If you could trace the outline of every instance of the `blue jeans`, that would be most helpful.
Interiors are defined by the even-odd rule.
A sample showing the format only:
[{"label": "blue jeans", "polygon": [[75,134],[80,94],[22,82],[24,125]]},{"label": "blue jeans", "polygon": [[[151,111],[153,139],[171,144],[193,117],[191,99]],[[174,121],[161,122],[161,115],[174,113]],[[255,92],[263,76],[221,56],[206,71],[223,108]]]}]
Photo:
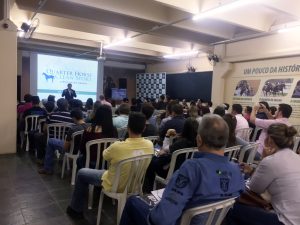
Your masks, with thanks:
[{"label": "blue jeans", "polygon": [[147,218],[151,208],[147,203],[142,200],[137,196],[131,196],[131,197],[127,199],[125,207],[123,211],[120,223],[120,225],[148,225],[147,220]]},{"label": "blue jeans", "polygon": [[83,212],[84,206],[84,202],[88,190],[89,184],[97,186],[101,186],[101,178],[105,170],[100,170],[85,168],[78,170],[78,172],[75,187],[72,197],[71,204],[71,208],[77,212]]},{"label": "blue jeans", "polygon": [[46,148],[46,151],[44,163],[44,169],[47,171],[52,172],[53,170],[54,160],[55,154],[55,150],[57,150],[62,154],[64,154],[64,141],[59,139],[50,138],[48,141],[48,144]]},{"label": "blue jeans", "polygon": [[267,211],[261,208],[246,205],[238,203],[235,203],[233,208],[229,211],[226,217],[226,221],[228,225],[285,225],[279,221],[277,215],[273,212]]}]

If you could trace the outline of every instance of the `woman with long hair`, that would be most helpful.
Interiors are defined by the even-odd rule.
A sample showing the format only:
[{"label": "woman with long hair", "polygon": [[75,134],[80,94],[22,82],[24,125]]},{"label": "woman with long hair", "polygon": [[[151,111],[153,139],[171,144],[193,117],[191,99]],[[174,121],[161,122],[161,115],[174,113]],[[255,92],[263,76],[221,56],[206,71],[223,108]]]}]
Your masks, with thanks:
[{"label": "woman with long hair", "polygon": [[[78,169],[83,168],[85,164],[86,154],[86,143],[89,141],[97,139],[106,138],[116,138],[118,137],[117,130],[113,125],[112,118],[112,112],[110,107],[106,105],[101,105],[97,110],[93,119],[92,122],[91,126],[86,129],[83,134],[80,149],[80,155],[77,161]],[[90,161],[94,162],[96,161],[97,153],[97,149],[92,148],[91,151]],[[100,157],[100,161],[101,163],[102,154],[101,152]],[[103,148],[102,151],[104,150]]]},{"label": "woman with long hair", "polygon": [[265,201],[268,205],[268,209],[266,209],[265,204],[255,204],[259,206],[253,206],[253,203],[249,204],[236,203],[228,215],[227,220],[228,224],[233,225],[296,225],[300,224],[300,197],[299,193],[300,181],[300,157],[294,152],[291,149],[293,145],[293,138],[297,132],[294,127],[289,127],[284,124],[277,123],[270,125],[267,131],[267,136],[265,140],[265,146],[263,152],[263,159],[255,170],[247,164],[242,164],[241,167],[243,169],[244,173],[250,175],[249,189],[254,195],[262,197],[259,195],[267,193],[269,197]]},{"label": "woman with long hair", "polygon": [[235,116],[230,114],[225,114],[223,117],[223,118],[227,124],[229,129],[229,136],[228,141],[226,147],[230,147],[238,145],[237,144],[235,131],[236,129],[237,121]]},{"label": "woman with long hair", "polygon": [[95,116],[97,109],[101,106],[101,102],[100,101],[96,101],[93,105],[93,109],[91,113],[88,114],[86,119],[85,122],[87,123],[91,123],[93,120]]}]

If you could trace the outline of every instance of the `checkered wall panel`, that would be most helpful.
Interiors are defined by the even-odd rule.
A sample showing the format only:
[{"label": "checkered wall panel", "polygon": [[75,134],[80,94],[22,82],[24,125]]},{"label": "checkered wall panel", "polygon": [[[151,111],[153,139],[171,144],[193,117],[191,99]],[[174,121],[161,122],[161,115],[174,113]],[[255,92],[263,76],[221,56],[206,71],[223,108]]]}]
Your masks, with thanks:
[{"label": "checkered wall panel", "polygon": [[166,92],[166,73],[143,73],[141,74],[137,74],[136,77],[136,97],[139,98],[147,98],[145,97],[158,99],[160,95],[164,94],[165,96]]}]

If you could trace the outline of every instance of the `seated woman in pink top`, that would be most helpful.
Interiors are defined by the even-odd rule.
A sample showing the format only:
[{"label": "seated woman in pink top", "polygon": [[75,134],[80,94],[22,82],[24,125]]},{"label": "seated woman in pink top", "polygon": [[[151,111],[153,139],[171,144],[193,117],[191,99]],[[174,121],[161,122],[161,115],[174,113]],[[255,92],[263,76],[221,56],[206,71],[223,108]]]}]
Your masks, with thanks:
[{"label": "seated woman in pink top", "polygon": [[293,145],[293,137],[297,132],[294,127],[288,127],[287,125],[280,123],[276,123],[269,126],[267,130],[267,135],[263,152],[263,159],[255,170],[248,165],[244,164],[242,168],[246,174],[252,175],[250,179],[249,190],[258,195],[269,196],[265,200],[271,203],[273,209],[254,206],[249,204],[237,202],[227,216],[228,222],[227,224],[234,225],[300,225],[300,197],[299,193],[300,181],[300,157],[294,152],[291,149]]}]

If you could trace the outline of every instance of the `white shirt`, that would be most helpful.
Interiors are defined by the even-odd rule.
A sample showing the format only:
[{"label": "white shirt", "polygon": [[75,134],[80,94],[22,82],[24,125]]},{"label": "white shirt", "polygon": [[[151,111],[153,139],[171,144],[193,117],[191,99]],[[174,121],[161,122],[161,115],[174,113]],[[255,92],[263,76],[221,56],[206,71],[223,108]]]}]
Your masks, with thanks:
[{"label": "white shirt", "polygon": [[299,192],[300,182],[300,156],[295,153],[290,149],[282,149],[274,154],[263,159],[258,166],[251,179],[249,186],[250,190],[254,191],[256,193],[261,194],[266,191],[270,194],[271,198],[271,203],[277,215],[279,220],[286,225],[300,225],[300,196]]},{"label": "white shirt", "polygon": [[242,114],[239,114],[235,115],[237,121],[236,130],[236,136],[242,138],[241,135],[243,134],[239,134],[239,130],[242,129],[249,128],[249,124],[247,120],[244,118]]}]

